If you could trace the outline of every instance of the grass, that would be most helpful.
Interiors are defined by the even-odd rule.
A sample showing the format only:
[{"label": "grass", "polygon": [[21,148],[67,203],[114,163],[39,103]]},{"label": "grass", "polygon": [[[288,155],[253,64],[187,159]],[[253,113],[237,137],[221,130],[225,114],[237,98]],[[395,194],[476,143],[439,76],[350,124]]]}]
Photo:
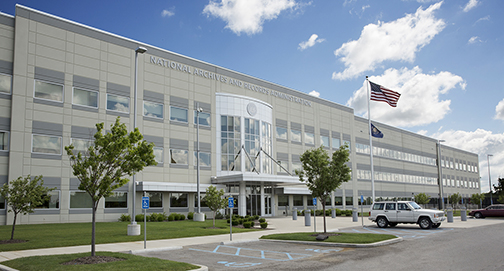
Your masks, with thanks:
[{"label": "grass", "polygon": [[122,258],[126,260],[122,261],[119,261],[107,263],[80,265],[62,265],[61,263],[67,262],[81,257],[90,256],[90,253],[85,253],[47,256],[36,256],[20,258],[0,263],[2,264],[18,270],[31,271],[47,270],[56,271],[60,270],[64,271],[83,270],[89,271],[98,270],[105,270],[112,271],[116,270],[120,271],[133,270],[166,270],[179,271],[196,269],[200,267],[191,264],[166,260],[138,256],[129,254],[106,252],[97,252],[96,255]]},{"label": "grass", "polygon": [[[27,242],[21,243],[4,244],[0,245],[0,251],[9,251],[68,246],[87,245],[91,245],[91,237],[92,223],[62,223],[60,224],[42,224],[16,225],[14,239],[28,240]],[[229,224],[224,220],[216,220],[216,226],[219,229],[210,229],[213,225],[211,219],[204,222],[197,222],[190,220],[184,221],[160,222],[147,222],[147,240],[156,240],[189,237],[213,235],[224,234],[229,233]],[[127,236],[127,226],[131,222],[102,222],[96,224],[96,244],[139,241],[144,241],[143,223],[139,223],[141,226],[141,234],[138,236]],[[6,240],[10,239],[12,226],[10,225],[0,226],[0,240]],[[259,229],[253,229],[233,228],[233,233],[252,231]]]},{"label": "grass", "polygon": [[373,243],[393,239],[398,237],[391,235],[384,234],[350,233],[336,233],[339,235],[330,236],[326,240],[322,241],[317,241],[315,233],[298,232],[300,233],[292,233],[274,234],[262,236],[261,239],[289,240],[298,241],[307,241],[322,242],[345,243],[366,244]]}]

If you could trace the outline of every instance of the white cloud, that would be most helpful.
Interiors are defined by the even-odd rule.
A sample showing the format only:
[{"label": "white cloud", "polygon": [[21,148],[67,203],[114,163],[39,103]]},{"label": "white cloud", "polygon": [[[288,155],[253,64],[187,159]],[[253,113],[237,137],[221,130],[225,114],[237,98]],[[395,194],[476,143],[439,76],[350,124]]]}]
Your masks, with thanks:
[{"label": "white cloud", "polygon": [[338,80],[343,80],[353,78],[361,74],[366,71],[373,70],[381,63],[388,60],[399,61],[414,61],[416,52],[429,43],[435,35],[444,29],[446,23],[441,19],[435,19],[434,12],[441,7],[442,1],[431,6],[424,10],[420,6],[414,14],[409,14],[392,22],[373,24],[369,24],[364,27],[358,40],[351,41],[344,44],[334,52],[335,56],[340,58],[346,67],[344,71],[339,73],[333,72],[332,78]]},{"label": "white cloud", "polygon": [[281,12],[288,9],[295,10],[301,6],[294,0],[222,0],[219,2],[215,0],[210,0],[209,4],[204,7],[203,14],[220,18],[227,23],[225,27],[239,35],[243,32],[249,35],[251,35],[262,32],[262,27],[265,21],[276,19]]},{"label": "white cloud", "polygon": [[483,129],[478,129],[474,131],[457,131],[451,130],[438,133],[431,136],[434,138],[446,140],[445,145],[462,149],[479,155],[479,172],[481,179],[481,192],[489,192],[487,154],[494,154],[490,159],[491,179],[493,184],[496,184],[498,177],[504,177],[504,133],[500,134],[493,134],[492,131],[487,131]]},{"label": "white cloud", "polygon": [[170,17],[175,15],[176,14],[172,11],[167,10],[163,10],[161,15],[163,16],[161,17]]},{"label": "white cloud", "polygon": [[313,90],[308,94],[316,97],[320,97],[320,93],[314,90]]},{"label": "white cloud", "polygon": [[496,109],[495,108],[496,113],[494,117],[494,119],[497,119],[504,120],[504,99],[497,104]]},{"label": "white cloud", "polygon": [[368,8],[370,8],[370,5],[366,5],[361,7],[362,12],[363,12]]},{"label": "white cloud", "polygon": [[469,2],[467,3],[463,9],[464,12],[468,12],[469,11],[475,7],[479,4],[478,1],[479,0],[469,0]]},{"label": "white cloud", "polygon": [[[434,123],[444,118],[450,111],[451,100],[442,100],[440,96],[447,93],[457,86],[462,87],[464,82],[462,78],[449,72],[440,72],[436,74],[424,74],[418,66],[411,69],[403,68],[399,70],[391,68],[385,71],[383,75],[370,77],[369,80],[374,83],[382,85],[401,94],[398,104],[396,108],[390,107],[387,103],[371,101],[371,118],[375,120],[395,126],[406,127],[410,127]],[[354,108],[356,114],[361,114],[367,118],[367,86],[363,82],[363,86],[358,90],[354,92],[352,97],[347,101],[347,105]]]},{"label": "white cloud", "polygon": [[490,15],[488,15],[486,16],[481,18],[476,21],[476,23],[480,22],[481,21],[489,21],[490,19]]},{"label": "white cloud", "polygon": [[318,39],[318,35],[316,34],[312,34],[308,41],[304,41],[300,43],[298,49],[302,51],[308,48],[313,46],[317,43],[320,43],[326,40],[324,39]]},{"label": "white cloud", "polygon": [[468,40],[468,44],[473,44],[478,42],[482,42],[480,38],[478,36],[474,36],[472,37]]}]

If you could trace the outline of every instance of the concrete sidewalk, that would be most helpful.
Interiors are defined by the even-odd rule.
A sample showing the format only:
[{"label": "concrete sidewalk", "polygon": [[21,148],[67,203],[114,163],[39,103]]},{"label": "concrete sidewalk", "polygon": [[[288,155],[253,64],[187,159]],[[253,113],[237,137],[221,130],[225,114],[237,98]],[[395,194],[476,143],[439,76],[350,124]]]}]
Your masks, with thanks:
[{"label": "concrete sidewalk", "polygon": [[[138,253],[142,252],[155,251],[174,249],[179,249],[185,246],[212,243],[230,242],[230,234],[217,235],[185,238],[183,238],[147,241],[146,250],[144,250],[144,242],[142,241],[120,243],[100,244],[96,244],[96,251],[125,252]],[[302,232],[310,232],[314,231],[314,220],[311,216],[311,226],[305,226],[305,221],[304,216],[294,220],[290,217],[267,218],[268,226],[268,230],[243,233],[234,233],[232,236],[232,243],[237,243],[247,241],[256,240],[262,236],[275,233]],[[65,247],[1,252],[0,253],[0,262],[22,257],[46,255],[67,254],[90,252],[91,245],[84,245],[82,246]],[[465,221],[461,221],[459,217],[455,217],[453,223],[443,222],[441,227],[450,228],[468,228],[495,224],[500,223],[504,223],[504,219],[477,219],[469,218]],[[358,222],[353,222],[351,217],[335,217],[337,218],[326,217],[327,227],[327,231],[331,232],[350,227],[362,227],[362,221],[360,216]],[[317,233],[323,231],[323,217],[317,217],[316,222]],[[376,225],[364,217],[364,226],[370,226],[375,227]]]}]

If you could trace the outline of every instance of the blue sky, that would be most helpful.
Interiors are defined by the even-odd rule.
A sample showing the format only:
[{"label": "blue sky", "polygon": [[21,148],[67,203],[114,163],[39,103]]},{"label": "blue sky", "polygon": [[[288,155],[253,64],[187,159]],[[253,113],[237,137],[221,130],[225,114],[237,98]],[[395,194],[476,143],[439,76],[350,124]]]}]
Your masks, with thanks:
[{"label": "blue sky", "polygon": [[334,1],[318,0],[223,0],[161,1],[71,1],[3,0],[0,4],[0,12],[14,15],[16,3],[61,17],[243,73],[354,108],[357,115],[366,117],[367,109],[364,84],[366,75],[374,82],[402,93],[397,108],[391,108],[385,103],[372,102],[371,115],[375,120],[438,139],[447,140],[444,144],[479,154],[482,192],[488,192],[488,173],[487,154],[494,154],[490,157],[491,177],[493,184],[500,177],[504,177],[504,90],[500,81],[504,70],[504,16],[504,0],[449,0],[441,1],[419,0],[346,0]]}]

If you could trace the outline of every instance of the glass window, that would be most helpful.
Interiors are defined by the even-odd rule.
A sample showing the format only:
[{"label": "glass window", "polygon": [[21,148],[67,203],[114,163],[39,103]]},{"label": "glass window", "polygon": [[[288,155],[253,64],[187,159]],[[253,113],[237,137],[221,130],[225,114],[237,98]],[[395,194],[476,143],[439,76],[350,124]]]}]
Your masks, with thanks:
[{"label": "glass window", "polygon": [[72,103],[77,105],[86,106],[94,108],[98,108],[98,92],[96,91],[87,90],[79,88],[74,87],[73,90],[73,99]]},{"label": "glass window", "polygon": [[335,149],[340,147],[340,139],[334,138],[332,138],[332,148]]},{"label": "glass window", "polygon": [[63,85],[52,83],[36,80],[35,79],[35,84],[34,97],[37,98],[61,102],[63,101]]},{"label": "glass window", "polygon": [[173,107],[170,107],[170,120],[174,121],[185,122],[187,123],[188,121],[188,110],[186,109],[175,107],[171,106]]},{"label": "glass window", "polygon": [[186,193],[171,193],[170,202],[170,207],[188,207],[188,194]]},{"label": "glass window", "polygon": [[170,149],[170,162],[171,164],[175,164],[188,165],[188,151],[186,150],[182,150]]},{"label": "glass window", "polygon": [[342,205],[343,204],[342,201],[342,197],[340,197],[336,196],[335,199],[335,205]]},{"label": "glass window", "polygon": [[93,208],[91,196],[86,192],[80,191],[70,191],[70,208]]},{"label": "glass window", "polygon": [[[199,125],[208,126],[210,126],[210,115],[209,113],[201,112],[199,114]],[[197,124],[197,113],[198,112],[194,111],[194,123]]]},{"label": "glass window", "polygon": [[0,74],[0,92],[2,93],[6,93],[10,94],[11,93],[12,85],[12,76],[10,75],[4,74]]},{"label": "glass window", "polygon": [[307,144],[314,145],[315,143],[314,134],[312,133],[305,132],[305,144]]},{"label": "glass window", "polygon": [[39,209],[57,209],[61,208],[59,206],[60,201],[59,200],[59,194],[60,194],[58,190],[54,190],[47,193],[47,197],[42,203],[42,204],[34,208]]},{"label": "glass window", "polygon": [[221,170],[226,171],[241,171],[241,159],[237,155],[241,148],[241,118],[239,117],[221,115],[221,146],[220,144],[221,151]]},{"label": "glass window", "polygon": [[301,162],[293,162],[292,165],[292,174],[296,174],[295,171],[298,170],[302,170],[302,166]]},{"label": "glass window", "polygon": [[396,210],[396,203],[386,203],[386,210]]},{"label": "glass window", "polygon": [[77,151],[85,153],[87,153],[90,146],[94,145],[94,140],[80,139],[71,138],[71,143],[74,147],[74,150]]},{"label": "glass window", "polygon": [[127,208],[127,192],[112,192],[112,195],[107,197],[105,197],[105,208]]},{"label": "glass window", "polygon": [[287,129],[282,127],[276,127],[276,138],[278,139],[282,139],[287,140]]},{"label": "glass window", "polygon": [[4,151],[9,149],[9,133],[4,131],[0,131],[0,151],[4,150]]},{"label": "glass window", "polygon": [[293,205],[296,206],[303,206],[303,195],[293,195]]},{"label": "glass window", "polygon": [[32,135],[32,152],[35,153],[56,154],[61,154],[61,137],[53,136],[36,135]]},{"label": "glass window", "polygon": [[288,206],[288,202],[289,196],[287,195],[278,195],[278,206]]},{"label": "glass window", "polygon": [[0,197],[0,210],[6,209],[5,208],[5,198],[1,196]]},{"label": "glass window", "polygon": [[152,208],[161,208],[163,207],[162,200],[163,197],[161,196],[164,195],[160,192],[149,192],[145,194],[149,197],[149,207]]},{"label": "glass window", "polygon": [[120,112],[129,113],[129,97],[115,95],[111,94],[107,94],[107,110],[117,111]]},{"label": "glass window", "polygon": [[[200,154],[200,166],[203,167],[210,167],[211,165],[211,157],[210,153],[200,151],[199,156]],[[197,152],[195,151],[193,155],[194,166],[197,166],[197,161],[196,156],[197,158]]]},{"label": "glass window", "polygon": [[[201,193],[200,196],[201,200],[201,204],[200,207],[208,207],[207,201],[206,201],[205,197],[205,193]],[[195,209],[197,208],[198,204],[197,193],[194,194],[195,206],[194,204]]]},{"label": "glass window", "polygon": [[330,148],[328,147],[330,147],[329,142],[329,137],[327,136],[320,136],[321,144],[324,147]]},{"label": "glass window", "polygon": [[[285,172],[287,171],[288,173],[289,169],[289,162],[287,161],[278,161],[282,167],[280,167],[277,163],[277,173],[281,172]],[[281,168],[283,167],[284,169]]]},{"label": "glass window", "polygon": [[301,131],[291,129],[291,141],[297,142],[301,142]]},{"label": "glass window", "polygon": [[384,204],[385,203],[376,203],[374,204],[372,209],[375,210],[383,210]]},{"label": "glass window", "polygon": [[143,108],[143,115],[147,117],[149,117],[163,119],[163,110],[164,106],[163,104],[146,101],[144,101]]},{"label": "glass window", "polygon": [[353,205],[353,197],[346,197],[346,205]]},{"label": "glass window", "polygon": [[160,147],[155,147],[154,146],[153,151],[155,157],[155,161],[158,163],[164,163],[164,148]]}]

